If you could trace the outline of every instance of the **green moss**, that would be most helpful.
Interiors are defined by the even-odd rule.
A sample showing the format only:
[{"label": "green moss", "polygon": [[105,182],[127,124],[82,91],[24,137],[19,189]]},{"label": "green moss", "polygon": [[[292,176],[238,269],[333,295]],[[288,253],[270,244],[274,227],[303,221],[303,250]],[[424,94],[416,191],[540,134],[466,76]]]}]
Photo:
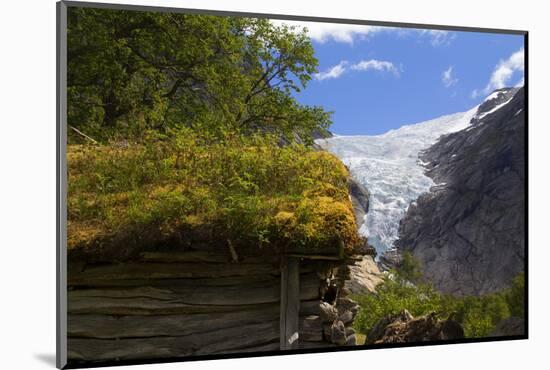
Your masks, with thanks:
[{"label": "green moss", "polygon": [[92,146],[72,145],[68,147],[69,188],[68,195],[68,249],[116,248],[120,246],[137,249],[148,244],[181,238],[195,230],[207,228],[220,240],[230,240],[237,245],[242,244],[263,246],[315,248],[333,246],[336,254],[340,245],[350,248],[358,243],[357,229],[348,192],[348,171],[337,158],[327,152],[317,152],[302,146],[278,147],[273,138],[257,137],[232,137],[213,142],[191,130],[181,128],[162,135],[154,134],[143,143],[114,143]]}]

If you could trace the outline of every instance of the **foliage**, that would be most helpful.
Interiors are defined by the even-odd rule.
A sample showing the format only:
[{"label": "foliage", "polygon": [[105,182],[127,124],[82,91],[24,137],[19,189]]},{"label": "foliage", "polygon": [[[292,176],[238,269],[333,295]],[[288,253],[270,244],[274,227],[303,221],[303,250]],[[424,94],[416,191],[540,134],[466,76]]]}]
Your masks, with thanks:
[{"label": "foliage", "polygon": [[300,145],[280,147],[275,144],[276,139],[268,136],[229,136],[222,140],[212,141],[210,137],[185,127],[168,130],[167,135],[149,131],[146,141],[139,143],[111,143],[107,145],[69,145],[68,152],[69,184],[68,197],[68,232],[69,248],[112,244],[138,247],[153,242],[159,242],[180,234],[204,227],[214,228],[216,237],[222,240],[229,239],[236,244],[256,244],[260,246],[293,246],[311,248],[326,246],[353,246],[358,242],[357,230],[347,189],[348,171],[337,158],[327,152],[317,152]]},{"label": "foliage", "polygon": [[[390,314],[396,314],[406,308],[414,317],[434,312],[444,319],[450,318],[460,323],[464,329],[466,337],[486,337],[499,321],[511,316],[523,317],[524,297],[524,275],[520,274],[513,279],[512,286],[497,293],[478,296],[471,296],[457,297],[449,295],[444,295],[434,290],[429,284],[421,283],[423,277],[419,271],[419,264],[410,253],[405,253],[399,270],[393,271],[385,277],[384,282],[378,286],[375,294],[361,295],[354,296],[361,308],[354,324],[357,331],[367,335],[376,323],[383,317]],[[411,281],[415,281],[414,285]]]},{"label": "foliage", "polygon": [[506,295],[506,300],[508,305],[510,309],[510,315],[518,317],[524,317],[525,288],[525,276],[523,272],[513,279],[511,288]]},{"label": "foliage", "polygon": [[399,268],[396,272],[397,276],[401,279],[413,283],[417,283],[422,279],[421,267],[420,262],[416,259],[415,259],[410,251],[405,251],[402,255],[402,259]]},{"label": "foliage", "polygon": [[228,133],[266,131],[293,138],[294,132],[309,140],[313,131],[328,129],[331,114],[320,108],[300,105],[291,95],[306,86],[318,64],[312,45],[305,32],[285,26],[275,26],[266,19],[179,14],[70,7],[68,11],[68,121],[70,125],[101,142],[116,138],[140,139],[150,130],[166,133],[170,129],[181,125],[222,137]]},{"label": "foliage", "polygon": [[395,279],[394,277],[386,276],[383,283],[377,286],[376,293],[372,294],[353,296],[361,308],[354,322],[355,329],[359,332],[368,335],[373,326],[383,317],[389,314],[396,314],[406,308],[413,316],[423,315],[432,312],[439,312],[441,307],[442,299],[441,295],[435,291],[428,285],[414,285],[405,281]]},{"label": "foliage", "polygon": [[466,337],[486,337],[498,322],[510,316],[510,311],[505,299],[506,292],[499,293],[477,296],[470,296],[460,297],[444,296],[443,303],[441,309],[444,312],[450,314],[452,318],[462,324]]}]

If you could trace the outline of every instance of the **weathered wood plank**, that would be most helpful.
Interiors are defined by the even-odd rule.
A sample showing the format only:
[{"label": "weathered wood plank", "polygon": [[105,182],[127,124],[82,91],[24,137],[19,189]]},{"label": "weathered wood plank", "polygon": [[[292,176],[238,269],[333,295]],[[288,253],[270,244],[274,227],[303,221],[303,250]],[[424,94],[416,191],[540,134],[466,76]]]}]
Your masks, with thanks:
[{"label": "weathered wood plank", "polygon": [[[226,252],[197,250],[188,250],[190,251],[174,252],[142,252],[140,255],[140,259],[145,262],[152,262],[173,263],[178,262],[213,263],[233,263],[233,259],[230,253]],[[263,264],[278,263],[279,259],[275,256],[263,256],[257,254],[254,256],[238,254],[238,263],[257,264]]]},{"label": "weathered wood plank", "polygon": [[276,321],[279,316],[279,306],[274,304],[266,307],[260,307],[255,310],[242,310],[231,312],[223,312],[200,314],[149,316],[119,316],[88,314],[68,314],[68,336],[72,337],[106,339],[123,338],[139,338],[165,336],[180,336],[209,331],[214,331],[227,328],[262,323],[268,321]]},{"label": "weathered wood plank", "polygon": [[[124,314],[165,314],[187,312],[202,312],[204,307],[210,311],[216,311],[203,306],[230,306],[253,305],[278,302],[281,294],[279,281],[273,278],[269,280],[255,282],[255,281],[225,287],[213,286],[202,286],[188,284],[190,279],[180,279],[186,282],[179,285],[166,286],[115,287],[96,289],[76,289],[68,291],[68,312],[73,313],[99,313],[119,315]],[[300,291],[300,300],[305,301],[319,298],[319,280],[315,273],[301,274]]]},{"label": "weathered wood plank", "polygon": [[280,349],[282,350],[298,348],[299,336],[299,321],[300,299],[300,290],[301,286],[300,277],[300,262],[298,258],[292,257],[288,257],[282,265],[281,278],[281,301],[280,324]]},{"label": "weathered wood plank", "polygon": [[[70,270],[68,276],[68,286],[89,286],[132,285],[132,281],[144,281],[168,279],[192,279],[241,278],[253,280],[256,276],[263,277],[267,275],[276,276],[281,275],[278,263],[219,263],[204,263],[182,262],[167,263],[157,262],[126,262],[117,264],[98,264],[82,266]],[[300,273],[309,273],[314,271],[314,265],[307,265],[300,269]]]},{"label": "weathered wood plank", "polygon": [[316,273],[308,273],[306,274],[300,274],[299,281],[299,289],[298,293],[301,301],[303,301],[316,299],[320,299],[321,297],[320,293],[321,281]]},{"label": "weathered wood plank", "polygon": [[333,255],[309,254],[290,254],[286,255],[289,257],[293,257],[300,258],[308,260],[315,260],[334,261],[343,261],[343,259],[338,256]]},{"label": "weathered wood plank", "polygon": [[299,328],[300,340],[301,342],[306,341],[310,341],[317,342],[323,340],[323,324],[320,317],[315,315],[309,315],[311,316],[301,317],[300,320],[300,330]]},{"label": "weathered wood plank", "polygon": [[173,301],[166,301],[148,298],[121,298],[88,297],[84,299],[71,299],[68,303],[68,313],[79,314],[99,314],[122,315],[159,315],[182,314],[208,313],[215,312],[226,312],[238,310],[255,309],[259,307],[272,305],[273,303],[256,304],[226,305],[191,304],[183,302]]},{"label": "weathered wood plank", "polygon": [[143,279],[147,280],[151,279],[198,278],[214,278],[235,276],[256,275],[263,275],[267,274],[278,275],[281,273],[276,265],[264,264],[250,264],[244,263],[222,264],[192,263],[168,263],[126,262],[126,263],[102,265],[95,265],[87,266],[82,272],[74,272],[68,276],[68,285],[78,285],[84,283],[88,284],[119,280],[136,279]]},{"label": "weathered wood plank", "polygon": [[319,315],[320,313],[320,304],[323,302],[319,299],[315,299],[311,300],[302,300],[300,304],[300,316]]},{"label": "weathered wood plank", "polygon": [[270,322],[236,327],[178,337],[137,338],[116,340],[110,339],[94,339],[68,338],[68,356],[71,361],[95,361],[118,360],[147,359],[173,357],[246,351],[254,351],[254,347],[265,349],[266,344],[272,348],[272,344],[279,339],[278,320]]},{"label": "weathered wood plank", "polygon": [[222,287],[245,284],[253,282],[256,283],[265,282],[267,283],[274,280],[280,281],[279,276],[275,275],[266,274],[264,275],[251,275],[207,278],[174,278],[152,279],[134,279],[112,280],[99,280],[95,279],[85,280],[72,280],[69,289],[92,288],[137,287],[151,286],[149,287],[199,287],[203,286]]},{"label": "weathered wood plank", "polygon": [[88,298],[148,298],[161,301],[178,302],[192,304],[221,305],[236,305],[257,304],[275,302],[279,302],[279,283],[276,279],[268,282],[251,283],[225,287],[203,287],[199,286],[191,287],[144,287],[122,288],[100,289],[86,289],[72,290],[68,292],[68,299],[69,305],[76,300],[84,300]]}]

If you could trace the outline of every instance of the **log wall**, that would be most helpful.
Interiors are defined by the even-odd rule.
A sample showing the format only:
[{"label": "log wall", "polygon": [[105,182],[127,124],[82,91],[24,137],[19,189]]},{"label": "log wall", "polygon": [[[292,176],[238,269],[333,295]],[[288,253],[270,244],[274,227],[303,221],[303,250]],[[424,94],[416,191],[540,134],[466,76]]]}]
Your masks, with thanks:
[{"label": "log wall", "polygon": [[[341,262],[316,260],[293,257],[298,286],[290,289],[285,288],[285,262],[278,256],[251,256],[237,260],[210,252],[190,251],[177,253],[143,253],[141,258],[132,262],[93,264],[69,263],[68,286],[68,356],[71,363],[168,358],[212,354],[237,353],[356,344],[349,327],[355,313],[352,302],[342,297],[342,291],[331,303],[322,301],[330,287],[346,277]],[[299,332],[288,347],[281,338],[290,339],[280,334],[287,329],[290,334]],[[283,310],[281,304],[296,296],[294,309]]]}]

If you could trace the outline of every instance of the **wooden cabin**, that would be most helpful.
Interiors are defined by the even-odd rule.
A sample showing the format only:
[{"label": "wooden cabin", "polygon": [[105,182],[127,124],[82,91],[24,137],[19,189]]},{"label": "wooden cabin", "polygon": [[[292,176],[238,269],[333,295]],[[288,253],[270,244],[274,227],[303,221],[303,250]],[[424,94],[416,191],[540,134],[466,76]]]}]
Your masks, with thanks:
[{"label": "wooden cabin", "polygon": [[260,248],[238,250],[230,245],[220,248],[218,244],[199,244],[176,250],[168,248],[140,252],[139,256],[120,262],[89,261],[69,254],[68,290],[68,354],[69,364],[103,361],[141,360],[235,353],[241,353],[356,345],[356,339],[351,325],[358,309],[357,305],[349,299],[343,286],[349,275],[349,266],[362,257],[343,252],[342,247],[324,251],[315,250],[315,254],[292,251],[283,254]]}]

